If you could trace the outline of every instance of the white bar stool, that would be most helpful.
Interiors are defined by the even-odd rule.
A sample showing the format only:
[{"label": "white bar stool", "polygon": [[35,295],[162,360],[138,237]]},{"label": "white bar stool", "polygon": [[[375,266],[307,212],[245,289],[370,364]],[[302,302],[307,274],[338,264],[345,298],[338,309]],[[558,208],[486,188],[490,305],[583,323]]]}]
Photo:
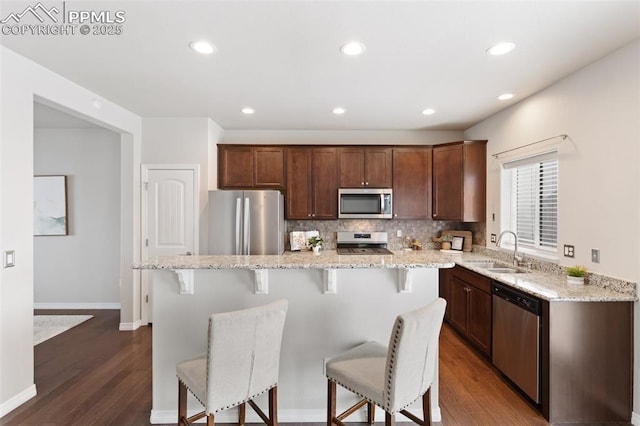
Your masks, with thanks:
[{"label": "white bar stool", "polygon": [[[208,426],[214,426],[214,413],[237,406],[239,407],[239,425],[245,425],[245,404],[249,403],[268,426],[277,426],[277,389],[281,344],[288,303],[285,299],[264,306],[238,311],[211,315],[209,320],[207,353],[202,354],[178,364],[176,369],[179,383],[178,425],[188,425],[206,416]],[[202,412],[187,418],[187,388],[205,408]],[[269,392],[269,417],[253,402],[254,398],[267,391]]]},{"label": "white bar stool", "polygon": [[[445,299],[439,298],[429,305],[400,315],[396,318],[388,347],[376,342],[367,342],[329,360],[326,364],[326,375],[328,379],[328,397],[327,426],[339,425],[344,426],[343,420],[367,404],[368,412],[368,424],[374,424],[374,404],[385,410],[385,425],[391,426],[395,425],[395,415],[398,411],[419,425],[431,425],[430,400],[430,388],[434,378],[437,356],[438,339],[444,316],[446,304]],[[363,399],[336,417],[336,383],[363,398]],[[406,408],[422,397],[423,420],[408,412]]]}]

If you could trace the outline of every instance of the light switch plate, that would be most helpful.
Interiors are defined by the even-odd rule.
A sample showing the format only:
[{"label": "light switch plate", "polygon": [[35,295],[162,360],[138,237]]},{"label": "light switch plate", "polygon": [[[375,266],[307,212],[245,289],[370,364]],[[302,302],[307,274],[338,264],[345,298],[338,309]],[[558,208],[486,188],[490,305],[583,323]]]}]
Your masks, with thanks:
[{"label": "light switch plate", "polygon": [[497,235],[492,233],[490,238],[491,243],[496,243],[497,236],[495,236]]},{"label": "light switch plate", "polygon": [[8,251],[4,251],[4,257],[3,255],[4,261],[3,260],[4,268],[14,267],[15,265],[15,252],[12,250]]},{"label": "light switch plate", "polygon": [[591,249],[591,261],[594,263],[600,263],[600,250],[598,249]]}]

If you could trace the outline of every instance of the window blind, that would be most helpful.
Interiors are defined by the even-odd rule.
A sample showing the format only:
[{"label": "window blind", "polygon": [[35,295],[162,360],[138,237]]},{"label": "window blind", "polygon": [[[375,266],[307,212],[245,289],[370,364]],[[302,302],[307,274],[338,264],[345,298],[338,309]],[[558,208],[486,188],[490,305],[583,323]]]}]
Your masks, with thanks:
[{"label": "window blind", "polygon": [[515,226],[520,242],[525,245],[546,249],[557,249],[558,207],[558,161],[553,153],[545,153],[545,154],[509,163],[504,166],[512,171],[512,203],[516,203],[512,210],[515,215]]}]

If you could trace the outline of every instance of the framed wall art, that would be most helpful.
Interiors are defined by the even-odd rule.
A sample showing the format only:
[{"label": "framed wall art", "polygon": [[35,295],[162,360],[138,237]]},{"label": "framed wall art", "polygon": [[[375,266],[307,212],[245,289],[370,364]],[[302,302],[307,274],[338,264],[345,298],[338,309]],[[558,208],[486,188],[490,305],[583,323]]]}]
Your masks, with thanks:
[{"label": "framed wall art", "polygon": [[53,236],[68,235],[67,203],[66,182],[66,176],[62,175],[58,176],[34,176],[34,236]]},{"label": "framed wall art", "polygon": [[465,238],[464,237],[454,236],[452,240],[451,246],[451,250],[461,251],[463,250],[464,242]]}]

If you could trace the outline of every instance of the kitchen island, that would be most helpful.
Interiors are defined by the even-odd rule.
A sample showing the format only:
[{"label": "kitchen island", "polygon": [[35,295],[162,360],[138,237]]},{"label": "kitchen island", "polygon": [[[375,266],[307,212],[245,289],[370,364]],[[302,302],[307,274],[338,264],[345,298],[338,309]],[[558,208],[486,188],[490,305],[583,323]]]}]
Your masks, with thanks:
[{"label": "kitchen island", "polygon": [[[260,305],[282,298],[289,299],[289,310],[283,339],[279,387],[279,417],[281,422],[326,422],[326,380],[323,370],[326,359],[368,340],[376,340],[386,344],[396,315],[429,303],[438,297],[438,269],[460,265],[544,300],[548,310],[545,318],[557,317],[567,308],[576,306],[597,309],[612,302],[632,303],[636,299],[634,283],[603,285],[570,286],[563,275],[534,271],[518,274],[490,273],[476,262],[492,258],[484,254],[469,253],[447,254],[435,250],[395,251],[393,255],[338,255],[334,250],[326,250],[316,256],[309,252],[288,252],[279,256],[180,256],[150,259],[133,267],[151,271],[153,294],[153,396],[152,423],[172,423],[177,417],[177,383],[174,366],[180,361],[205,350],[207,321],[209,314]],[[437,373],[431,393],[433,420],[440,421]],[[236,412],[231,410],[219,414],[218,421],[236,422]],[[339,393],[339,408],[355,401],[349,392]],[[190,400],[189,408],[199,408],[196,400]],[[542,408],[546,417],[550,416],[547,402]],[[553,335],[545,338],[545,346],[552,342]],[[547,354],[543,366],[551,368]],[[260,421],[257,417],[248,417],[248,422]],[[542,353],[553,353],[547,345]]]},{"label": "kitchen island", "polygon": [[[453,268],[455,256],[432,251],[397,252],[393,255],[357,256],[340,256],[329,250],[316,255],[309,252],[286,253],[280,256],[182,256],[154,258],[133,267],[151,270],[153,294],[153,397],[151,423],[173,423],[177,417],[177,382],[174,365],[191,356],[205,351],[208,316],[213,313],[248,308],[284,298],[290,302],[283,336],[278,394],[279,418],[280,422],[326,422],[326,378],[324,374],[324,360],[371,339],[387,344],[395,317],[399,314],[430,303],[438,297],[438,268]],[[440,421],[437,373],[431,392],[433,420]],[[236,410],[228,410],[217,415],[217,422],[237,422]],[[338,394],[339,408],[356,401],[348,391]],[[254,414],[247,411],[247,422],[261,421]],[[201,407],[193,398],[188,405],[194,411]],[[421,413],[418,403],[411,411]]]}]

